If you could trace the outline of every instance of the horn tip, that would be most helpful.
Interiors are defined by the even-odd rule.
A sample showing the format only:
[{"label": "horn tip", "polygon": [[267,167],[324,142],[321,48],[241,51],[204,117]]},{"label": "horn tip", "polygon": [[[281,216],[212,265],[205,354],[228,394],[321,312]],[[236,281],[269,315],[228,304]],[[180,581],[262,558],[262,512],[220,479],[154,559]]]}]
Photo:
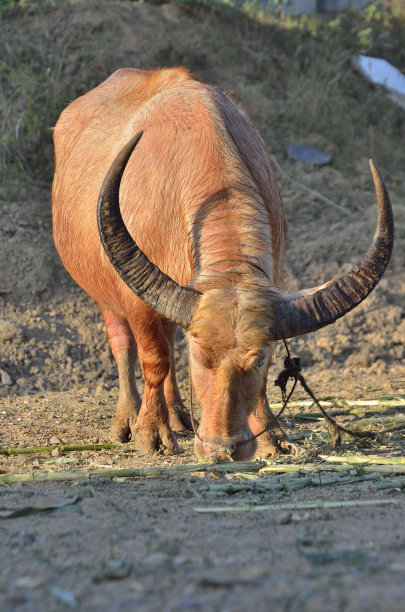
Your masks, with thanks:
[{"label": "horn tip", "polygon": [[133,145],[136,146],[136,145],[139,141],[143,135],[144,131],[143,130],[139,130],[135,135],[133,138],[131,142],[135,144]]},{"label": "horn tip", "polygon": [[371,171],[375,185],[379,183],[385,184],[384,183],[384,182],[380,171],[377,165],[372,158],[369,158],[369,163]]}]

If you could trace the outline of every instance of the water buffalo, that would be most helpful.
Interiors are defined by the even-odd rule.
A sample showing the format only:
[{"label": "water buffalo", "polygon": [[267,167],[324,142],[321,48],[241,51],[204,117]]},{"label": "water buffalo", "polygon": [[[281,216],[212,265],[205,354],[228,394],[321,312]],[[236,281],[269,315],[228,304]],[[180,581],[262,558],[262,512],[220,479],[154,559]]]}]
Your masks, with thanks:
[{"label": "water buffalo", "polygon": [[[377,168],[370,162],[378,201],[377,231],[365,257],[341,278],[295,294],[281,293],[286,242],[286,227],[281,199],[267,149],[249,117],[222,89],[202,83],[182,67],[145,71],[123,68],[104,82],[66,107],[54,130],[56,166],[53,188],[53,233],[56,246],[66,269],[97,303],[105,322],[108,340],[119,370],[119,397],[111,435],[122,442],[130,439],[142,452],[179,452],[174,431],[190,427],[189,416],[181,400],[175,377],[173,346],[176,324],[187,330],[191,380],[194,396],[201,408],[201,419],[195,441],[196,454],[203,459],[270,456],[289,447],[288,439],[272,415],[266,399],[266,379],[275,341],[313,331],[332,323],[362,301],[377,284],[389,260],[393,239],[393,220],[388,194]],[[134,364],[139,355],[146,386],[142,401],[135,385]],[[248,440],[268,424],[271,430],[256,440]]]}]

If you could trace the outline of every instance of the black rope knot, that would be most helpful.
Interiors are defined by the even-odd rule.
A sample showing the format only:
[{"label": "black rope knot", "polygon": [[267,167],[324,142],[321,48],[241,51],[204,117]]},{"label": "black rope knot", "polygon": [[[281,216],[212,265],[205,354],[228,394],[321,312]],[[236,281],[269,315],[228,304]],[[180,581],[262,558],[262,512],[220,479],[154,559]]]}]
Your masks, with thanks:
[{"label": "black rope knot", "polygon": [[302,369],[300,363],[300,358],[292,358],[288,355],[284,360],[284,369],[280,373],[278,377],[274,382],[275,386],[279,386],[281,390],[282,396],[283,401],[285,401],[286,395],[287,383],[289,379],[296,381],[298,380]]}]

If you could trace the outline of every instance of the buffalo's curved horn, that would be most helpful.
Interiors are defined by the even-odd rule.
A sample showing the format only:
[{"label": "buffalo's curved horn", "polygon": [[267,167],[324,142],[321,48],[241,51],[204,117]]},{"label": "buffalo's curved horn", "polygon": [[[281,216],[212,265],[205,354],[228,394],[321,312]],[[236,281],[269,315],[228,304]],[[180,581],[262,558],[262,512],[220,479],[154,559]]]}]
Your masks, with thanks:
[{"label": "buffalo's curved horn", "polygon": [[99,195],[97,212],[98,226],[102,244],[112,264],[119,275],[138,297],[151,308],[164,317],[178,324],[187,329],[191,325],[200,294],[191,288],[180,286],[150,261],[133,240],[125,226],[119,207],[119,190],[121,179],[128,161],[143,132],[141,131],[135,135],[117,156],[106,176]]},{"label": "buffalo's curved horn", "polygon": [[378,206],[378,214],[377,225],[373,239],[364,258],[345,275],[326,284],[314,290],[307,290],[293,296],[281,296],[282,301],[273,303],[275,321],[273,339],[278,340],[293,337],[317,330],[329,324],[333,323],[363,301],[376,286],[383,274],[389,262],[393,246],[394,234],[394,228],[393,215],[389,195],[381,175],[375,164],[370,159],[370,165],[376,193]]}]

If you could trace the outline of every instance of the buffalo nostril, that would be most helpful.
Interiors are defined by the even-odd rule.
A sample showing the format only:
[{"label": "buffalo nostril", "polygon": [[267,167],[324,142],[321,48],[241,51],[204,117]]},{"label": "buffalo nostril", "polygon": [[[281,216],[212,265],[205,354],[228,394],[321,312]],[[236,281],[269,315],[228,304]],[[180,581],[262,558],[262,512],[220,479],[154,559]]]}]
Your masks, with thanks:
[{"label": "buffalo nostril", "polygon": [[208,442],[203,441],[199,436],[195,440],[195,450],[197,455],[201,458],[208,461],[232,461],[232,456],[235,450],[234,446],[228,446],[220,441]]},{"label": "buffalo nostril", "polygon": [[231,461],[232,457],[233,449],[223,448],[219,448],[221,449],[212,449],[207,458],[210,461]]}]

